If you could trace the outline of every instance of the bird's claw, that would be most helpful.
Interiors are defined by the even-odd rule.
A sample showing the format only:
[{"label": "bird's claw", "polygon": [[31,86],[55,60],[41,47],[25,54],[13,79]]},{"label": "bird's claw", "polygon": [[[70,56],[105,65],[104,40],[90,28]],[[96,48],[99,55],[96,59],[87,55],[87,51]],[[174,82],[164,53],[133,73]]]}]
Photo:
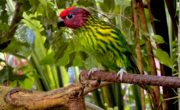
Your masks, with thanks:
[{"label": "bird's claw", "polygon": [[[101,71],[100,70],[99,68],[93,68],[89,70],[88,74],[88,78],[90,78],[90,75],[95,72],[97,71]],[[100,80],[96,80],[95,82],[94,80],[92,84],[91,82],[91,86],[96,87],[98,87],[100,85],[101,81]]]},{"label": "bird's claw", "polygon": [[122,82],[123,74],[126,73],[128,72],[123,68],[122,68],[118,71],[117,75],[120,79]]},{"label": "bird's claw", "polygon": [[94,68],[90,69],[88,73],[88,76],[89,78],[91,74],[97,71],[99,71],[101,70],[97,68]]}]

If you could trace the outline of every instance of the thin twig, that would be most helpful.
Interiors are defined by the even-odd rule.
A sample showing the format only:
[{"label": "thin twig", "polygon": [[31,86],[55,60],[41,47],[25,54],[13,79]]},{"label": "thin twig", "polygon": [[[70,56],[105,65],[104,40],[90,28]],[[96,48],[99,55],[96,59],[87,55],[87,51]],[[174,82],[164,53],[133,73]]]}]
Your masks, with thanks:
[{"label": "thin twig", "polygon": [[11,23],[9,27],[10,30],[4,34],[5,35],[0,37],[2,37],[0,41],[0,45],[1,44],[5,43],[11,40],[12,38],[13,40],[13,38],[18,26],[18,23],[21,21],[22,17],[23,10],[22,7],[23,6],[21,2],[20,1],[16,1],[15,10]]}]

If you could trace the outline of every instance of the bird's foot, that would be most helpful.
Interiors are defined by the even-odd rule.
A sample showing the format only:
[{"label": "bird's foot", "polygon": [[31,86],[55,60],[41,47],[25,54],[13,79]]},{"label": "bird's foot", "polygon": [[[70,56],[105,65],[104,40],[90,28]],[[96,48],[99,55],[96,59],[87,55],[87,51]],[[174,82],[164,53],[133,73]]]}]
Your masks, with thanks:
[{"label": "bird's foot", "polygon": [[89,78],[91,74],[97,71],[101,71],[100,70],[99,68],[93,68],[89,70],[88,74],[88,78]]},{"label": "bird's foot", "polygon": [[[88,75],[88,79],[90,79],[90,75],[95,72],[102,70],[98,68],[93,68],[89,70]],[[100,85],[101,81],[100,80],[96,80],[92,82],[91,85],[91,86],[96,87],[98,87]]]},{"label": "bird's foot", "polygon": [[118,71],[117,75],[120,79],[122,82],[123,74],[128,72],[125,70],[127,69],[122,68]]}]

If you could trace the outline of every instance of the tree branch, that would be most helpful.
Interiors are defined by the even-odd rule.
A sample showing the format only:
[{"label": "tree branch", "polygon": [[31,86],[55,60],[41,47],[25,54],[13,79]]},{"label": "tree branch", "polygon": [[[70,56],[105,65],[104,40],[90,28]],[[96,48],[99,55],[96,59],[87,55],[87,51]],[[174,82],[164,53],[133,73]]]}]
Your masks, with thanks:
[{"label": "tree branch", "polygon": [[24,109],[34,109],[32,110],[39,109],[51,109],[55,107],[64,108],[70,110],[82,110],[85,108],[83,96],[83,88],[81,84],[73,84],[66,87],[46,92],[38,92],[25,90],[18,88],[13,89],[7,93],[5,97],[5,101],[9,104],[15,106],[17,109],[17,107],[21,107]]},{"label": "tree branch", "polygon": [[151,75],[144,75],[129,73],[124,73],[120,75],[118,75],[114,73],[102,71],[98,71],[91,73],[93,74],[88,75],[88,71],[82,71],[80,76],[80,80],[85,81],[89,79],[93,80],[97,80],[111,82],[122,83],[137,84],[142,86],[143,85],[148,85],[159,86],[163,86],[175,88],[179,88],[180,86],[180,78],[176,77],[159,76]]},{"label": "tree branch", "polygon": [[[13,89],[8,92],[4,97],[5,101],[12,107],[12,106],[19,107],[26,109],[47,109],[55,107],[61,107],[65,108],[69,110],[80,110],[78,109],[84,110],[85,108],[83,96],[92,91],[106,85],[111,84],[114,82],[118,83],[122,83],[137,84],[141,86],[144,85],[165,86],[177,88],[180,87],[180,78],[176,77],[159,76],[134,74],[126,73],[120,74],[122,75],[116,75],[118,74],[102,71],[98,71],[91,73],[93,74],[88,75],[88,71],[83,71],[81,72],[80,77],[81,83],[73,84],[66,87],[46,92],[41,92],[29,91],[21,89]],[[98,80],[102,81],[106,81],[108,82],[103,82],[99,85],[95,85],[98,81]],[[0,100],[2,100],[1,97]]]}]

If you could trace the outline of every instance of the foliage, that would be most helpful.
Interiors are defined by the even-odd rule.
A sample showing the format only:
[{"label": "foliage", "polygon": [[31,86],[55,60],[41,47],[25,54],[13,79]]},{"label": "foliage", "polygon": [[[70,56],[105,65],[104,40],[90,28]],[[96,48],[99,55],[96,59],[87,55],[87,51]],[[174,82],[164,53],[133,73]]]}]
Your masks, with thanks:
[{"label": "foliage", "polygon": [[[4,34],[9,32],[13,16],[15,12],[15,6],[16,2],[21,2],[23,6],[23,13],[21,22],[17,24],[18,26],[14,36],[11,41],[7,48],[0,50],[1,53],[0,58],[0,83],[3,85],[17,86],[29,89],[48,90],[57,88],[71,83],[78,82],[79,68],[83,68],[90,69],[95,65],[99,65],[97,61],[90,55],[86,51],[81,48],[76,48],[78,45],[78,43],[72,40],[72,34],[71,30],[63,29],[58,29],[56,25],[58,18],[59,11],[69,6],[79,6],[86,7],[94,11],[95,11],[95,15],[101,16],[106,21],[110,22],[122,31],[126,38],[129,44],[131,44],[133,49],[135,48],[137,41],[135,41],[134,34],[133,21],[131,20],[132,16],[132,5],[130,0],[65,0],[17,0],[15,1],[11,0],[1,0],[0,5],[0,40],[4,35]],[[149,25],[149,30],[152,30],[148,33],[142,31],[144,30],[140,30],[140,41],[143,55],[143,65],[144,71],[148,72],[150,71],[149,66],[147,55],[147,51],[145,48],[146,37],[145,39],[144,36],[152,36],[149,38],[153,45],[153,49],[154,57],[158,59],[159,63],[164,64],[172,69],[175,74],[177,71],[177,39],[173,39],[171,42],[172,51],[170,55],[165,51],[159,48],[158,49],[158,45],[167,43],[162,36],[154,34],[152,31],[153,30],[151,24],[150,14],[147,9],[145,12],[147,21]],[[127,110],[135,108],[133,92],[131,88],[125,87],[123,85],[123,91],[126,96],[125,97],[127,106],[125,109]],[[95,98],[102,102],[97,103],[97,100],[93,100],[93,96],[89,95],[88,97],[92,103],[99,104],[99,106],[105,107],[110,110],[114,109],[115,110],[118,108],[117,107],[113,108],[108,107],[103,97],[105,97],[99,89],[98,94],[99,100],[97,97]],[[74,73],[72,76],[67,70],[69,66],[73,66],[72,69]],[[25,59],[26,64],[22,65],[22,64],[13,65],[14,62],[20,62]],[[8,59],[11,54],[16,60]],[[150,102],[146,97],[147,102]],[[134,56],[136,51],[131,51],[134,52]],[[23,72],[20,75],[19,72]]]}]

